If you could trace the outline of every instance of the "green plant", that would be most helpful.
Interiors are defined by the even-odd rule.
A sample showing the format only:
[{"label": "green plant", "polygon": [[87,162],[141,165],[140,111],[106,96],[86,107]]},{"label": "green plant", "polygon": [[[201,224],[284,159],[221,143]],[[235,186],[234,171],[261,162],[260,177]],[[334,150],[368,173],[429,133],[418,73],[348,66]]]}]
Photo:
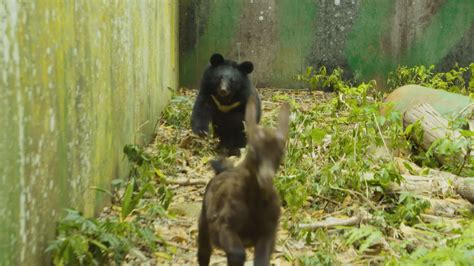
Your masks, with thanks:
[{"label": "green plant", "polygon": [[435,248],[429,249],[422,247],[412,253],[401,258],[393,259],[387,261],[386,265],[394,266],[397,265],[464,265],[471,265],[474,260],[474,222],[471,221],[463,230],[454,237],[447,241],[446,244],[435,245]]},{"label": "green plant", "polygon": [[[286,208],[292,212],[292,222],[298,221],[307,222],[313,220],[304,214],[310,210],[326,213],[339,212],[352,213],[344,210],[362,206],[369,211],[373,217],[359,228],[339,228],[344,234],[345,240],[343,246],[355,246],[360,254],[378,252],[381,257],[388,251],[406,255],[407,242],[397,241],[387,244],[390,238],[390,232],[397,232],[401,226],[422,227],[421,214],[430,207],[430,202],[410,193],[394,193],[390,190],[394,184],[399,184],[404,181],[394,157],[410,158],[423,165],[442,169],[459,170],[459,165],[448,168],[439,164],[431,154],[450,156],[458,152],[461,147],[466,147],[466,143],[441,142],[428,153],[415,144],[422,140],[423,132],[420,122],[404,128],[401,114],[382,101],[384,96],[375,91],[376,82],[359,83],[343,80],[339,72],[329,73],[323,68],[316,71],[309,67],[306,72],[297,78],[301,81],[306,82],[312,90],[331,87],[334,93],[327,95],[328,100],[309,105],[299,100],[291,125],[290,138],[284,167],[276,182]],[[394,87],[410,83],[415,83],[442,88],[446,85],[450,91],[465,93],[468,89],[462,86],[464,78],[467,73],[466,68],[459,68],[440,74],[434,72],[434,68],[418,67],[414,69],[400,68],[398,72],[391,74],[389,84]],[[312,232],[292,227],[294,235],[305,240],[308,245],[322,242]],[[299,260],[301,264],[325,263],[318,254],[303,257]],[[452,126],[462,130],[465,122],[452,120]],[[467,158],[462,168],[469,169],[471,158]],[[469,131],[462,131],[466,140],[472,137]],[[274,94],[273,99],[278,100],[287,98]],[[331,239],[338,239],[337,233]]]},{"label": "green plant", "polygon": [[164,121],[166,126],[171,126],[177,128],[183,127],[183,122],[188,125],[190,118],[190,112],[183,112],[183,110],[190,110],[193,103],[191,98],[189,97],[177,95],[177,91],[171,90],[172,93],[169,105],[163,112],[162,119],[160,120]]},{"label": "green plant", "polygon": [[311,67],[307,67],[305,74],[297,75],[296,79],[305,83],[308,84],[311,90],[322,90],[326,91],[330,90],[334,90],[336,91],[340,89],[343,71],[340,67],[334,69],[329,75],[325,66],[323,66],[318,69]]},{"label": "green plant", "polygon": [[116,262],[121,261],[129,244],[127,239],[115,234],[111,234],[106,231],[103,223],[93,218],[86,218],[76,210],[68,209],[65,217],[60,222],[58,226],[58,233],[56,240],[52,241],[48,247],[47,252],[52,252],[54,265],[100,265],[107,261],[109,256],[114,257]]},{"label": "green plant", "polygon": [[[400,114],[392,110],[386,115],[381,115],[379,111],[383,105],[379,100],[381,96],[375,92],[375,81],[355,84],[354,81],[347,81],[342,79],[342,70],[336,69],[329,74],[324,67],[317,70],[309,66],[304,74],[298,76],[298,80],[306,82],[311,89],[318,89],[331,88],[336,94],[328,101],[313,105],[307,112],[295,112],[290,134],[291,138],[286,157],[284,169],[276,184],[284,200],[285,206],[296,212],[306,204],[308,197],[323,197],[341,201],[348,196],[348,191],[362,192],[369,197],[374,193],[378,193],[380,186],[386,186],[391,182],[399,182],[400,176],[392,165],[386,162],[379,168],[380,162],[391,158],[382,159],[374,157],[371,148],[373,144],[380,147],[402,149],[402,143],[405,147],[407,143],[404,137],[400,141],[400,134],[403,130]],[[361,173],[374,171],[376,179],[372,182],[364,182],[360,177]],[[317,208],[328,203],[316,201],[311,205]],[[278,100],[285,97],[273,95],[274,100]],[[393,140],[388,144],[384,143],[387,137]],[[301,102],[297,108],[305,106]]]},{"label": "green plant", "polygon": [[474,70],[474,63],[472,63],[467,67],[461,67],[457,65],[452,69],[446,72],[435,72],[435,66],[431,65],[428,67],[422,65],[410,67],[404,66],[400,66],[393,72],[389,73],[387,83],[388,87],[392,90],[404,85],[411,84],[416,84],[437,89],[441,89],[452,92],[468,95],[474,91],[474,80],[473,76]]},{"label": "green plant", "polygon": [[301,232],[301,234],[307,244],[316,243],[317,245],[311,254],[307,254],[303,256],[298,256],[298,262],[302,265],[335,265],[339,264],[337,260],[336,256],[334,256],[336,243],[331,238],[325,231],[321,230],[314,231],[305,231]]},{"label": "green plant", "polygon": [[[472,144],[471,140],[467,138],[457,138],[455,139],[445,138],[434,141],[426,153],[427,159],[432,161],[441,160],[437,158],[442,158],[443,163],[440,168],[460,175],[465,168],[468,173],[472,173],[474,171],[473,158],[469,155],[469,151]],[[467,154],[463,157],[459,156],[463,154]]]},{"label": "green plant", "polygon": [[419,216],[424,210],[430,207],[429,201],[416,197],[410,193],[406,192],[402,192],[399,197],[397,204],[393,210],[389,212],[388,218],[390,222],[395,224],[404,223],[410,225],[412,225],[416,223]]},{"label": "green plant", "polygon": [[[131,168],[128,182],[114,182],[116,188],[112,196],[118,199],[116,203],[119,207],[119,211],[97,218],[87,218],[77,211],[68,209],[64,218],[59,222],[57,236],[50,244],[47,251],[52,253],[54,265],[100,265],[112,263],[120,264],[125,260],[125,256],[138,249],[153,251],[157,250],[159,244],[164,242],[149,229],[157,214],[166,215],[165,211],[168,207],[172,198],[172,193],[167,187],[162,173],[155,166],[159,160],[145,152],[144,148],[138,145],[132,144],[124,146],[124,152],[129,160]],[[98,192],[107,190],[97,188]]]},{"label": "green plant", "polygon": [[422,143],[424,133],[420,121],[410,125],[405,129],[404,133],[408,140],[411,140],[409,146],[412,150],[414,154],[413,158],[419,163],[425,166],[434,167],[454,173],[458,175],[469,176],[474,173],[474,158],[469,156],[474,144],[474,140],[472,132],[468,130],[458,130],[465,125],[465,118],[452,120],[450,124],[450,129],[460,132],[460,136],[447,135],[446,137],[438,139],[432,143],[430,147],[426,151],[415,143]]},{"label": "green plant", "polygon": [[364,225],[359,228],[353,228],[347,231],[345,235],[346,240],[346,244],[352,245],[356,245],[358,248],[358,252],[361,253],[365,252],[367,249],[376,244],[380,244],[382,239],[383,239],[383,235],[381,231],[374,227],[369,225]]},{"label": "green plant", "polygon": [[165,176],[159,168],[171,165],[175,161],[176,151],[174,147],[170,150],[163,145],[161,148],[159,145],[159,153],[154,156],[147,154],[141,146],[134,144],[129,144],[124,147],[124,152],[131,163],[130,178],[129,182],[126,187],[122,203],[122,214],[126,217],[137,205],[142,198],[146,196],[147,192],[151,196],[158,195],[160,205],[167,209],[172,200],[173,194],[166,185]]},{"label": "green plant", "polygon": [[[291,241],[285,236],[285,245],[305,243],[305,253],[284,252],[285,259],[306,265],[373,264],[403,265],[414,264],[457,263],[461,266],[472,259],[472,226],[464,226],[466,220],[472,219],[472,212],[467,210],[457,217],[463,226],[451,224],[443,219],[436,223],[426,222],[423,213],[429,206],[429,202],[411,193],[393,193],[392,186],[404,182],[397,163],[398,156],[421,165],[473,176],[473,158],[451,164],[440,164],[436,156],[442,155],[450,158],[462,148],[473,149],[473,134],[465,128],[465,119],[454,119],[449,123],[453,129],[458,129],[465,140],[458,143],[447,138],[436,142],[428,152],[413,144],[422,140],[423,130],[418,122],[404,129],[401,114],[383,102],[383,95],[375,90],[375,80],[364,83],[343,79],[343,72],[339,69],[330,72],[325,68],[309,69],[297,78],[313,90],[330,90],[332,93],[271,91],[271,103],[290,101],[292,106],[290,137],[284,162],[274,181],[282,200],[284,211],[281,220],[282,230],[289,230]],[[215,155],[211,140],[194,139],[190,134],[188,123],[193,101],[187,92],[178,95],[174,91],[171,103],[163,113],[156,142],[148,148],[133,144],[123,147],[130,164],[130,174],[127,180],[114,180],[113,185],[114,207],[98,218],[85,218],[77,212],[67,215],[58,228],[58,236],[49,249],[56,264],[127,264],[136,249],[151,257],[158,253],[168,255],[173,252],[159,236],[150,230],[159,217],[170,217],[166,211],[173,199],[173,192],[166,183],[175,176],[188,175],[189,171],[198,171]],[[469,69],[459,68],[441,74],[434,72],[434,67],[401,68],[390,76],[389,83],[393,88],[407,83],[416,83],[472,95],[474,63]],[[371,218],[362,220],[357,226],[301,230],[298,223],[311,223],[327,219],[354,216],[356,208],[366,210]],[[407,227],[423,235],[415,243],[403,229]],[[267,112],[261,123],[274,124],[273,112]],[[406,168],[414,175],[424,175],[407,164]],[[107,189],[93,188],[109,194]]]},{"label": "green plant", "polygon": [[308,256],[304,256],[299,258],[298,261],[300,265],[309,266],[318,265],[322,265],[329,266],[334,265],[334,259],[326,253],[321,251],[317,251],[313,254]]}]

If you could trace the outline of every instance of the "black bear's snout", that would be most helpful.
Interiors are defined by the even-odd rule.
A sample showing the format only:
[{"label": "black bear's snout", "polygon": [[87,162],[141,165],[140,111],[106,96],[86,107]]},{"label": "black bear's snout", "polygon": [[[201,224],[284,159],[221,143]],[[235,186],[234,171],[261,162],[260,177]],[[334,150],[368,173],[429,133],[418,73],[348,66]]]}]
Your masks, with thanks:
[{"label": "black bear's snout", "polygon": [[217,92],[220,96],[225,97],[229,95],[230,94],[230,90],[229,86],[228,81],[224,80],[221,80],[219,86],[217,90]]}]

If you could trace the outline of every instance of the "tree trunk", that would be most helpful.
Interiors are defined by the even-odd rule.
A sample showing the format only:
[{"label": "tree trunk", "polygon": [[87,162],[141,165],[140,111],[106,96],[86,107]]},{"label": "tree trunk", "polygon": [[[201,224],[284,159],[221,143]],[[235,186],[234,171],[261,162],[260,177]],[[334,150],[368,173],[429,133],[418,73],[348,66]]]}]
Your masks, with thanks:
[{"label": "tree trunk", "polygon": [[[403,119],[405,127],[418,121],[420,121],[424,134],[421,143],[416,143],[426,150],[428,150],[432,144],[434,142],[439,139],[446,138],[452,139],[463,138],[459,132],[449,129],[448,121],[443,117],[429,104],[424,103],[408,109],[404,114]],[[458,162],[462,162],[465,158],[469,150],[467,144],[459,154],[455,155]],[[446,162],[448,158],[440,155],[436,155],[437,159],[442,163]]]}]

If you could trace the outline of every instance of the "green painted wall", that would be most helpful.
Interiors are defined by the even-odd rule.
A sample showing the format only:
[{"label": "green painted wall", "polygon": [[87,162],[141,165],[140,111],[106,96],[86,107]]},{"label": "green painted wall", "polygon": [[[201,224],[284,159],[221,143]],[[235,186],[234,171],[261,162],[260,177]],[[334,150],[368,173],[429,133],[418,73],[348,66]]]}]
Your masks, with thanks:
[{"label": "green painted wall", "polygon": [[180,5],[180,84],[195,88],[212,52],[221,52],[227,57],[239,60],[252,60],[256,67],[252,76],[257,86],[282,87],[296,87],[300,86],[293,77],[310,65],[318,67],[325,64],[330,69],[338,66],[343,67],[348,76],[357,76],[364,79],[384,80],[387,73],[398,65],[435,64],[444,70],[452,67],[457,62],[464,66],[474,60],[474,0],[300,0],[250,0],[246,1],[236,0],[217,1],[213,0],[181,0]]},{"label": "green painted wall", "polygon": [[48,259],[44,252],[49,240],[54,236],[56,223],[65,207],[76,207],[91,215],[109,201],[104,194],[90,188],[94,186],[109,189],[111,179],[125,177],[127,168],[122,149],[124,144],[135,142],[141,143],[149,141],[155,124],[170,95],[167,87],[176,88],[178,79],[177,67],[178,53],[178,3],[173,0],[68,1],[50,0],[39,1],[1,0],[0,5],[0,215],[0,265],[39,265],[48,263]]},{"label": "green painted wall", "polygon": [[[234,39],[233,37],[236,33],[237,28],[236,26],[239,22],[239,15],[241,11],[243,2],[241,1],[212,1],[206,5],[202,12],[211,12],[213,15],[206,18],[205,27],[206,32],[199,36],[200,45],[189,49],[186,54],[179,55],[186,57],[186,60],[181,60],[182,66],[180,66],[180,75],[183,75],[182,79],[184,83],[189,83],[196,82],[197,75],[196,70],[203,62],[207,62],[214,50],[220,50],[233,45]],[[180,3],[180,8],[184,10],[186,9],[192,12],[196,12],[199,6],[195,0],[185,0]],[[183,30],[188,26],[180,23],[180,30]],[[181,37],[186,39],[187,32]],[[200,25],[193,25],[193,28],[200,27]],[[190,32],[193,29],[189,28]]]}]

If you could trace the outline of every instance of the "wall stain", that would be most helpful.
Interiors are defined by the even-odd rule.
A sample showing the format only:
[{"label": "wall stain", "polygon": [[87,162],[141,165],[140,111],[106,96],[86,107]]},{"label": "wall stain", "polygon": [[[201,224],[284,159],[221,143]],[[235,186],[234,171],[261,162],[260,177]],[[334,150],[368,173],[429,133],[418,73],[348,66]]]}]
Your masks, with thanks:
[{"label": "wall stain", "polygon": [[[317,67],[324,65],[330,70],[338,66],[344,68],[346,78],[355,77],[364,80],[376,78],[382,87],[387,74],[398,65],[431,64],[442,64],[443,69],[453,67],[456,62],[466,64],[473,61],[472,45],[474,36],[470,30],[473,25],[474,1],[420,0],[354,0],[348,1],[304,0],[295,5],[294,1],[286,0],[279,1],[269,0],[240,1],[236,0],[220,1],[198,0],[186,0],[185,14],[193,14],[193,18],[182,22],[181,34],[185,36],[191,31],[193,44],[187,43],[187,37],[181,37],[180,44],[180,82],[182,86],[196,87],[201,73],[211,52],[222,51],[238,57],[235,51],[248,55],[257,65],[255,74],[259,86],[282,87],[292,88],[300,86],[294,77],[310,65]],[[272,6],[272,13],[267,13],[262,7],[266,5]],[[222,40],[217,43],[208,41],[211,35],[213,40]],[[220,22],[227,19],[225,26]],[[228,6],[235,6],[230,11]]]},{"label": "wall stain", "polygon": [[[0,105],[0,126],[5,129],[0,134],[0,214],[3,219],[0,225],[0,262],[9,265],[37,265],[50,264],[50,259],[44,252],[49,240],[54,237],[56,221],[63,216],[65,207],[76,207],[87,215],[92,215],[109,201],[107,196],[89,188],[93,186],[110,189],[110,180],[127,175],[127,164],[122,154],[123,145],[134,142],[145,143],[150,140],[154,123],[159,117],[170,96],[168,88],[178,87],[177,58],[177,2],[172,0],[154,1],[150,0],[134,1],[41,1],[6,0],[0,2]],[[145,121],[152,121],[142,127]]]}]

